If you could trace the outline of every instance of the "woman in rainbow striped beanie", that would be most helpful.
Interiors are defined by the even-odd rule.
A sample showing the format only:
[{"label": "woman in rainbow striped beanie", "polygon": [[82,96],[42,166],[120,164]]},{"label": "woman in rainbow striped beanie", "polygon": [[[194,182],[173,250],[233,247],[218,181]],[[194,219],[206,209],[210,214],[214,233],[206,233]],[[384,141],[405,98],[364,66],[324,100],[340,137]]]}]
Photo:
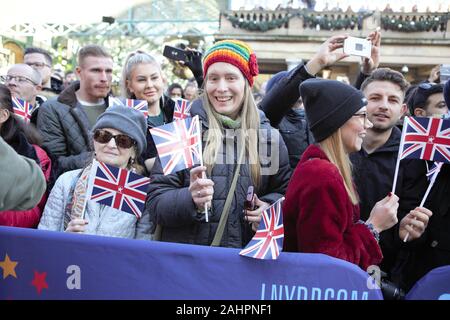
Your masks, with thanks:
[{"label": "woman in rainbow striped beanie", "polygon": [[[205,165],[182,171],[174,175],[154,175],[147,202],[153,223],[162,225],[161,241],[179,242],[242,248],[248,243],[258,228],[263,211],[283,196],[288,183],[290,172],[287,150],[277,130],[271,128],[263,112],[258,110],[252,95],[251,88],[259,71],[255,54],[246,43],[236,40],[224,40],[216,43],[205,53],[203,61],[204,91],[200,98],[194,101],[190,111],[192,116],[199,115],[202,124],[203,136],[203,161]],[[255,191],[253,201],[246,202],[247,191],[251,185]],[[241,163],[235,189],[232,183],[238,163]],[[224,216],[223,233],[217,232],[221,216]],[[208,211],[209,222],[205,218],[205,206]],[[227,197],[231,200],[229,207],[225,205]]]}]

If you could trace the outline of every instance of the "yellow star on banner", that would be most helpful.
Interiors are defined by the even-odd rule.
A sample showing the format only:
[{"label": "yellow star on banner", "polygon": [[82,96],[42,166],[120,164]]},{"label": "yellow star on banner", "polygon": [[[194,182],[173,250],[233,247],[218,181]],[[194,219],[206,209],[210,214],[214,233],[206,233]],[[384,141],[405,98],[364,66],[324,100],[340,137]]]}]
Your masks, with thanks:
[{"label": "yellow star on banner", "polygon": [[6,260],[0,261],[0,266],[3,270],[3,279],[10,275],[16,278],[17,278],[17,276],[15,272],[15,267],[17,266],[18,262],[16,261],[11,261],[8,255],[9,254],[6,254],[5,259]]}]

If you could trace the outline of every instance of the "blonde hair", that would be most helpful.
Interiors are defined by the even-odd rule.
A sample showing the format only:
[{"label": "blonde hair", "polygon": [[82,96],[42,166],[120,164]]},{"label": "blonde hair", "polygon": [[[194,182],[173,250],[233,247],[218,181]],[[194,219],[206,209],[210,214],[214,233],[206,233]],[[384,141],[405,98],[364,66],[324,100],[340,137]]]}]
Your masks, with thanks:
[{"label": "blonde hair", "polygon": [[358,204],[359,200],[358,195],[354,187],[352,177],[352,166],[348,155],[345,151],[342,139],[341,133],[341,129],[339,129],[327,138],[319,143],[320,146],[332,164],[333,163],[337,167],[344,181],[344,185],[348,195],[351,201],[354,205]]},{"label": "blonde hair", "polygon": [[130,80],[131,74],[133,70],[137,65],[142,64],[155,64],[161,71],[161,66],[155,58],[149,54],[141,50],[137,50],[134,52],[130,52],[125,61],[123,69],[120,83],[121,95],[127,98],[135,98],[133,94],[128,88],[127,84],[127,80]]},{"label": "blonde hair", "polygon": [[[244,155],[244,159],[248,159],[252,181],[257,189],[261,183],[261,166],[258,154],[258,133],[260,120],[258,110],[251,93],[251,89],[247,81],[245,81],[244,95],[240,112],[241,122],[241,130],[240,141],[238,141],[238,146],[245,145]],[[223,126],[219,119],[219,115],[214,109],[206,93],[202,93],[201,98],[208,117],[209,129],[207,133],[207,140],[203,155],[204,163],[208,170],[208,174],[211,174],[213,168],[217,160],[218,153],[223,144]],[[239,157],[241,150],[237,150]],[[208,75],[204,81],[206,83]]]}]

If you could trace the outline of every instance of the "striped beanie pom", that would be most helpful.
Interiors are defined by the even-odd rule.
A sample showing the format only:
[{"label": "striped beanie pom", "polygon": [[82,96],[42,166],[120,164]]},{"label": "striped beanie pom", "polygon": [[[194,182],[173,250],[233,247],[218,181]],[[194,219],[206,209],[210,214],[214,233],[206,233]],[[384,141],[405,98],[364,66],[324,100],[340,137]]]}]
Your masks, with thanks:
[{"label": "striped beanie pom", "polygon": [[224,40],[215,43],[205,54],[203,61],[204,78],[206,76],[208,68],[214,63],[219,62],[224,62],[229,63],[237,67],[241,71],[248,81],[251,87],[253,86],[254,78],[259,72],[256,56],[247,44],[238,40]]}]

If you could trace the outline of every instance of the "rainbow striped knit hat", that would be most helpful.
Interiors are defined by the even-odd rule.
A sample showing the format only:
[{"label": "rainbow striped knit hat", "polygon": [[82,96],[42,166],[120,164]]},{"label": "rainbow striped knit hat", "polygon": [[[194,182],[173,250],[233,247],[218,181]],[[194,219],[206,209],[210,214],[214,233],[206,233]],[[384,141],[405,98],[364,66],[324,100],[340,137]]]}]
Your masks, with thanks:
[{"label": "rainbow striped knit hat", "polygon": [[247,44],[238,40],[224,40],[215,43],[205,54],[203,61],[203,73],[205,78],[206,76],[208,68],[214,63],[219,62],[224,62],[229,63],[237,67],[241,71],[248,81],[251,87],[253,86],[254,78],[259,72],[256,56]]}]

